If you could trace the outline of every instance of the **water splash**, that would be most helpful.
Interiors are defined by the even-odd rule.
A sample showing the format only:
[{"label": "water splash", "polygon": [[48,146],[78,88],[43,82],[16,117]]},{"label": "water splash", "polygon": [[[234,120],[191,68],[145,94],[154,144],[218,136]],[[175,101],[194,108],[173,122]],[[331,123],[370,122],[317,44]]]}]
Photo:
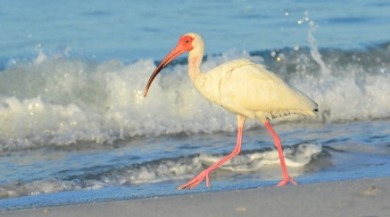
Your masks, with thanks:
[{"label": "water splash", "polygon": [[329,75],[330,74],[330,70],[326,65],[322,58],[322,56],[319,51],[316,40],[314,36],[314,32],[317,30],[318,26],[315,22],[315,21],[310,19],[308,11],[305,11],[304,14],[303,18],[297,21],[299,22],[296,22],[300,25],[304,23],[307,23],[309,28],[308,29],[307,40],[309,44],[311,57],[312,57],[315,62],[319,65],[321,69],[321,73],[325,75]]}]

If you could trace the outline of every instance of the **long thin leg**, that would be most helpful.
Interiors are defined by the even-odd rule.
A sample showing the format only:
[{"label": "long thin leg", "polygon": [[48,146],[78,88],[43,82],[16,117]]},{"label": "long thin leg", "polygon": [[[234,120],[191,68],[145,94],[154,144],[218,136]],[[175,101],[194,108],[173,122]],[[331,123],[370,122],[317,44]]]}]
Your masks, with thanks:
[{"label": "long thin leg", "polygon": [[217,162],[201,172],[191,180],[188,182],[178,187],[178,189],[192,189],[196,187],[199,184],[206,178],[206,186],[210,188],[210,185],[209,174],[226,162],[233,158],[235,156],[240,153],[241,149],[243,131],[243,127],[245,122],[245,117],[239,115],[238,118],[238,122],[237,141],[235,147],[231,153],[221,159]]},{"label": "long thin leg", "polygon": [[286,185],[290,182],[294,184],[295,185],[297,185],[297,183],[294,179],[289,176],[285,161],[280,139],[279,137],[274,130],[269,122],[269,121],[264,122],[265,126],[273,138],[277,149],[280,161],[283,177],[283,179],[276,185],[278,186],[282,186]]}]

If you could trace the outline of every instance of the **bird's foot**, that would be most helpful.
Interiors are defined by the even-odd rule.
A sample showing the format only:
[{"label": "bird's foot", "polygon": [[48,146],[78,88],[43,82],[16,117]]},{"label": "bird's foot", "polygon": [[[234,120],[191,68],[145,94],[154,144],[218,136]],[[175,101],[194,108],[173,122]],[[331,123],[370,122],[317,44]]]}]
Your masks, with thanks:
[{"label": "bird's foot", "polygon": [[189,190],[194,188],[198,185],[206,178],[206,185],[209,189],[210,185],[209,176],[209,172],[208,170],[204,170],[192,179],[186,183],[182,185],[177,188],[179,190],[185,189],[189,189]]},{"label": "bird's foot", "polygon": [[275,186],[280,187],[284,186],[291,182],[293,185],[297,185],[298,184],[294,179],[289,176],[286,176]]}]

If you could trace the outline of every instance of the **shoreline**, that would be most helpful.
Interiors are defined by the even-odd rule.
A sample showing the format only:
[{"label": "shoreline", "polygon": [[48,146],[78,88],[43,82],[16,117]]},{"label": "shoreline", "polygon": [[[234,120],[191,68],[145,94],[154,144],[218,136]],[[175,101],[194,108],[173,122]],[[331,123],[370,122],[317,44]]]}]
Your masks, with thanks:
[{"label": "shoreline", "polygon": [[175,196],[129,200],[70,205],[26,209],[1,212],[2,217],[42,216],[49,217],[81,216],[86,217],[92,216],[97,217],[113,216],[117,217],[126,216],[159,216],[168,217],[183,216],[187,217],[198,216],[222,216],[226,217],[241,216],[265,216],[269,217],[298,216],[334,217],[339,216],[390,216],[390,177],[381,178],[310,184],[294,186],[288,186],[280,188],[271,187],[223,192],[208,192]]}]

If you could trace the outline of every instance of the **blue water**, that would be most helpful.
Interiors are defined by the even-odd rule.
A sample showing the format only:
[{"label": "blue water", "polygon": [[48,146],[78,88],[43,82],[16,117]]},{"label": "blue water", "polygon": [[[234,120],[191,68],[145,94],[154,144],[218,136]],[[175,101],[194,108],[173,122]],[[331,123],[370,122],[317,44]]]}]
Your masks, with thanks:
[{"label": "blue water", "polygon": [[2,29],[0,39],[0,210],[32,207],[185,194],[207,191],[223,191],[276,185],[280,178],[280,169],[271,138],[259,123],[251,121],[246,124],[242,154],[211,175],[211,189],[207,189],[203,183],[191,192],[174,190],[205,167],[231,151],[235,143],[236,117],[203,99],[196,91],[187,77],[186,59],[180,59],[157,77],[146,99],[142,95],[144,85],[158,62],[176,43],[180,35],[190,31],[202,34],[206,43],[206,59],[201,68],[206,71],[224,62],[238,58],[247,58],[265,65],[289,83],[315,100],[319,105],[319,116],[313,119],[277,120],[273,123],[283,142],[290,173],[301,184],[390,176],[390,22],[390,3],[378,0],[314,2],[310,1],[222,1],[218,2],[173,0],[165,3],[142,1],[66,1],[37,1],[0,1],[0,22]]}]

